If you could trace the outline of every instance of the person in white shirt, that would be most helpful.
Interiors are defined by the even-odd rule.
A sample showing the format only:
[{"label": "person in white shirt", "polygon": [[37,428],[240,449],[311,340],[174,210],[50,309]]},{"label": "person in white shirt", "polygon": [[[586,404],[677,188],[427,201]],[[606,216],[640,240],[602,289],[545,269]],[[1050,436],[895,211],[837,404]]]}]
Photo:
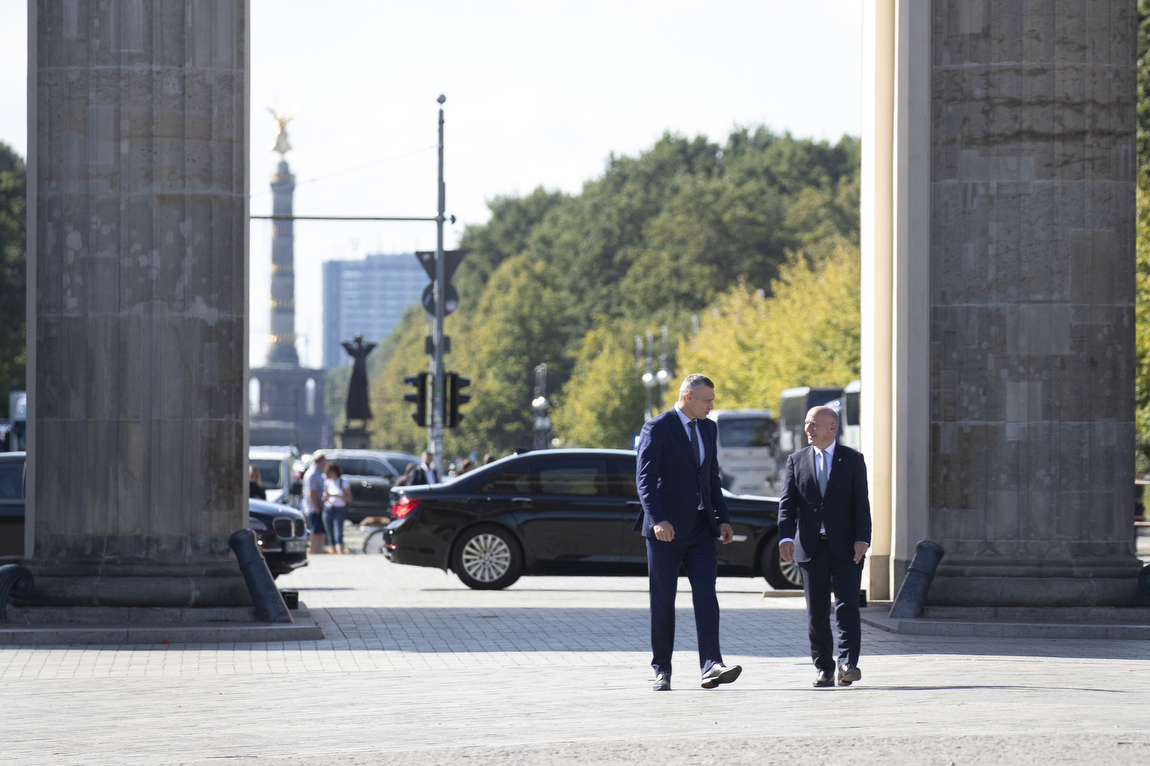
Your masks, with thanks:
[{"label": "person in white shirt", "polygon": [[343,543],[343,529],[348,506],[352,500],[350,483],[342,477],[342,470],[338,464],[334,462],[327,465],[323,497],[323,522],[331,553],[342,554],[348,552]]}]

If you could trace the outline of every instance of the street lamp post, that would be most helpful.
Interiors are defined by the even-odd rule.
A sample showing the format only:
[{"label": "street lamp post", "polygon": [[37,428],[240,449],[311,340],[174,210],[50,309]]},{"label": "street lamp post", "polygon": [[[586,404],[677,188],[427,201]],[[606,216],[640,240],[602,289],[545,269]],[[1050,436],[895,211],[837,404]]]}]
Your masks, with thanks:
[{"label": "street lamp post", "polygon": [[653,388],[658,384],[655,374],[652,369],[653,359],[653,331],[647,330],[647,337],[646,367],[642,377],[642,381],[646,391],[646,398],[645,421],[651,419],[652,401]]},{"label": "street lamp post", "polygon": [[431,363],[432,393],[432,409],[429,427],[429,446],[436,475],[443,476],[443,436],[445,407],[444,331],[446,287],[446,273],[444,255],[445,192],[444,173],[444,116],[443,105],[446,99],[444,95],[440,95],[437,100],[440,105],[438,120],[438,203],[436,220],[437,234],[435,277],[433,284],[434,308],[433,345]]},{"label": "street lamp post", "polygon": [[666,325],[661,326],[662,338],[662,349],[660,357],[660,369],[656,372],[656,377],[661,389],[661,407],[665,407],[667,399],[666,396],[667,388],[671,375],[667,368],[668,336],[668,329]]},{"label": "street lamp post", "polygon": [[535,367],[536,379],[534,392],[535,396],[532,402],[532,407],[534,411],[534,450],[546,449],[548,444],[547,438],[551,428],[551,422],[547,414],[549,403],[546,394],[546,364],[544,363]]}]

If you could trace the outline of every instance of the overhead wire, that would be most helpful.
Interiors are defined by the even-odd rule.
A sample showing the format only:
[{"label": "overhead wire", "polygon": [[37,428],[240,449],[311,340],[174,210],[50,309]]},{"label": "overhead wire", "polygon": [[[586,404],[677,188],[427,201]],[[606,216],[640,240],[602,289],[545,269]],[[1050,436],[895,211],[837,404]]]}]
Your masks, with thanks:
[{"label": "overhead wire", "polygon": [[[438,148],[438,145],[431,145],[400,154],[384,158],[362,165],[337,171],[305,180],[296,183],[296,188],[308,184],[329,179],[383,164],[403,159]],[[272,189],[268,188],[251,194],[250,199],[260,195],[272,193]]]}]

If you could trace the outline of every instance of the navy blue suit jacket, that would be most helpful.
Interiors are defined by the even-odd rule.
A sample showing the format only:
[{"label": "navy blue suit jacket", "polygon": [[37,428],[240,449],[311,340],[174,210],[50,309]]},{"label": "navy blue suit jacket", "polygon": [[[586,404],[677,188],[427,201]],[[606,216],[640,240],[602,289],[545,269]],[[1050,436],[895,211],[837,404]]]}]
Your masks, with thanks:
[{"label": "navy blue suit jacket", "polygon": [[871,543],[871,520],[866,469],[862,454],[841,444],[836,444],[825,497],[820,493],[815,472],[815,449],[809,446],[790,455],[786,463],[784,490],[779,504],[778,519],[779,539],[792,538],[795,542],[795,560],[799,562],[809,561],[819,541],[820,526],[825,526],[828,546],[834,559],[851,560],[854,556],[854,542],[859,541]]},{"label": "navy blue suit jacket", "polygon": [[647,421],[639,438],[636,482],[643,512],[637,520],[634,528],[648,538],[656,538],[652,528],[657,523],[669,521],[676,531],[676,539],[689,535],[694,526],[700,501],[704,506],[715,535],[719,537],[719,525],[729,523],[728,511],[722,493],[716,456],[717,424],[707,419],[697,419],[698,438],[702,439],[705,453],[702,465],[697,470],[691,457],[689,437],[677,413],[673,408]]}]

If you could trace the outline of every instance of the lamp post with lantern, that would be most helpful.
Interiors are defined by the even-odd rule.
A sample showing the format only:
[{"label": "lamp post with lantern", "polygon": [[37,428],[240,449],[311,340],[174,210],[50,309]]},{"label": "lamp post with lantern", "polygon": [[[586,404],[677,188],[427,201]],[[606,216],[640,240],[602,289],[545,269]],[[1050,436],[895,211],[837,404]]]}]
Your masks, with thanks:
[{"label": "lamp post with lantern", "polygon": [[548,437],[551,427],[551,422],[547,414],[549,403],[546,394],[546,364],[543,363],[535,367],[536,379],[534,391],[535,397],[532,401],[532,406],[534,413],[534,449],[538,450],[548,448]]}]

